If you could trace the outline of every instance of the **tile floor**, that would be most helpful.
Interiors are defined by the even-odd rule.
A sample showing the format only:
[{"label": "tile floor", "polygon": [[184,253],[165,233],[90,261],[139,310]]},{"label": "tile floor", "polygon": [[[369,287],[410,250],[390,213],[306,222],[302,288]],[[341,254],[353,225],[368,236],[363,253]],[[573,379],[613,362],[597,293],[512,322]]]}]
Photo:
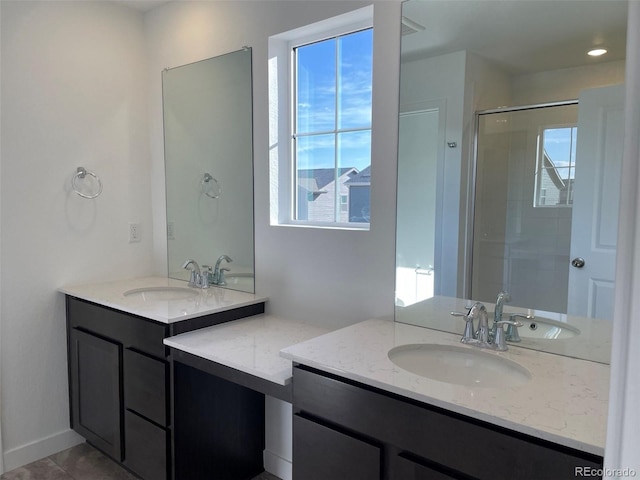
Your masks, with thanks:
[{"label": "tile floor", "polygon": [[[0,476],[0,480],[139,480],[137,477],[127,471],[103,454],[88,444],[84,443],[6,473]],[[264,472],[252,480],[280,480],[271,474]]]}]

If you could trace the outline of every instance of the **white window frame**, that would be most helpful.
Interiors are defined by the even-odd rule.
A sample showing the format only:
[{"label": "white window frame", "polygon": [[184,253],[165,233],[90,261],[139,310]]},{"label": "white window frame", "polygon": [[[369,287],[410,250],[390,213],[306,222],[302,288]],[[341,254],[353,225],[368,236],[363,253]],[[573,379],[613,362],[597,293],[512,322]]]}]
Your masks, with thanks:
[{"label": "white window frame", "polygon": [[331,228],[345,230],[369,230],[370,223],[346,223],[299,220],[295,219],[295,203],[296,197],[294,188],[296,184],[292,137],[294,116],[294,94],[295,90],[293,66],[293,47],[316,42],[366,29],[373,28],[373,5],[277,35],[269,37],[269,111],[270,185],[270,225],[292,226],[316,228]]}]

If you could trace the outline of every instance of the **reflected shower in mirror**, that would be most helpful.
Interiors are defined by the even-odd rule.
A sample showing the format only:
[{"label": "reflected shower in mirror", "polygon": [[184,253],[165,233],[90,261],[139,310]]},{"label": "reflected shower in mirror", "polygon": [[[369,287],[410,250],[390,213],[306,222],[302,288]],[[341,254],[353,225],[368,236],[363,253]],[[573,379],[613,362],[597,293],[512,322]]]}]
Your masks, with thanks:
[{"label": "reflected shower in mirror", "polygon": [[[403,28],[401,68],[396,274],[396,320],[461,334],[465,323],[448,315],[451,310],[464,310],[472,300],[484,302],[491,312],[499,291],[509,291],[509,302],[504,306],[503,319],[520,312],[537,318],[520,326],[519,346],[608,363],[614,286],[619,172],[622,155],[623,108],[627,2],[621,0],[580,2],[568,1],[540,2],[536,0],[456,1],[409,0],[403,4]],[[587,56],[587,51],[599,45],[608,51],[601,57]]]},{"label": "reflected shower in mirror", "polygon": [[[189,258],[195,260],[203,271],[211,268],[210,282],[229,289],[254,292],[253,140],[252,127],[252,57],[250,47],[238,51],[190,64],[165,70],[162,74],[167,208],[168,268],[169,277],[188,280],[189,272],[182,267]],[[213,276],[213,271],[218,261],[219,273]]]}]

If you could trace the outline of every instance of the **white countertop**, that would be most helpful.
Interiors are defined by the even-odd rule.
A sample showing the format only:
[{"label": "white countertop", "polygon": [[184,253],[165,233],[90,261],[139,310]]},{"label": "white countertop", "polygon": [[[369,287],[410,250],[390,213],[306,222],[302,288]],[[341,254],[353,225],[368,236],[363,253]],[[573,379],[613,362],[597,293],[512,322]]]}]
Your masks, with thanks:
[{"label": "white countertop", "polygon": [[188,298],[168,300],[146,300],[142,295],[133,295],[125,296],[124,293],[130,290],[153,287],[187,287],[187,282],[164,277],[152,276],[93,284],[86,284],[60,287],[59,291],[68,295],[122,311],[164,323],[172,323],[209,314],[217,313],[267,301],[267,297],[260,296],[253,294],[216,287],[205,289],[193,288],[194,296]]},{"label": "white countertop", "polygon": [[292,375],[292,362],[280,356],[279,352],[283,348],[326,333],[329,330],[299,322],[262,314],[209,327],[170,337],[164,340],[165,345],[264,379],[282,385],[290,383]]},{"label": "white countertop", "polygon": [[460,343],[458,335],[390,321],[373,319],[344,328],[284,349],[280,352],[284,358],[375,387],[532,436],[598,455],[604,455],[610,369],[608,365],[510,346],[507,352],[487,352],[515,361],[529,370],[533,378],[523,386],[503,388],[485,388],[462,386],[441,382],[416,375],[402,369],[389,360],[388,351],[399,345],[422,343],[433,343],[471,348]]}]

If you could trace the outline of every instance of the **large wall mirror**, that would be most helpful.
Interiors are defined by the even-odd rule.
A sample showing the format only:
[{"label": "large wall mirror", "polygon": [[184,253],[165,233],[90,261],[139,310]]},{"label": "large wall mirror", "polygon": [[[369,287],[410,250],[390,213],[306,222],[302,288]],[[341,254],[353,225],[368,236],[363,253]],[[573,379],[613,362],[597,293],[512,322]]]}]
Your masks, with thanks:
[{"label": "large wall mirror", "polygon": [[202,268],[213,267],[220,258],[220,268],[227,268],[222,287],[254,293],[254,210],[253,177],[252,98],[252,49],[246,48],[238,51],[190,64],[165,70],[162,74],[167,208],[168,264],[169,277],[188,280],[189,272],[182,267],[187,259],[194,259]]},{"label": "large wall mirror", "polygon": [[[610,356],[620,172],[622,153],[627,2],[622,0],[588,1],[491,0],[453,1],[409,0],[402,4],[402,33],[396,271],[396,321],[462,334],[464,322],[447,314],[449,310],[464,310],[472,300],[487,303],[491,311],[501,290],[510,293],[504,314],[524,313],[537,317],[521,326],[519,346],[607,363]],[[606,53],[597,57],[586,52],[603,48]]]}]

